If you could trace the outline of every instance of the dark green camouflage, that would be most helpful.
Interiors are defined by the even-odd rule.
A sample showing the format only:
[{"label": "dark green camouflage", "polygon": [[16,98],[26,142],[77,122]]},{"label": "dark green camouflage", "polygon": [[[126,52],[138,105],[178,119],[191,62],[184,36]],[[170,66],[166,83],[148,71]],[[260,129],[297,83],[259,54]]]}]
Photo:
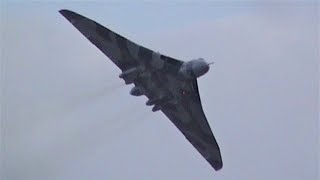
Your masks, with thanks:
[{"label": "dark green camouflage", "polygon": [[116,33],[104,27],[96,22],[74,12],[67,10],[61,10],[60,13],[88,39],[92,43],[120,68],[122,72],[119,77],[124,79],[127,84],[134,83],[135,87],[131,91],[131,95],[139,95],[143,94],[149,98],[148,105],[154,105],[153,111],[161,110],[183,134],[189,142],[193,145],[215,170],[219,170],[223,166],[219,147],[208,123],[202,108],[201,102],[198,90],[197,78],[185,78],[179,75],[179,71],[185,62],[158,53],[144,47],[140,46]]}]

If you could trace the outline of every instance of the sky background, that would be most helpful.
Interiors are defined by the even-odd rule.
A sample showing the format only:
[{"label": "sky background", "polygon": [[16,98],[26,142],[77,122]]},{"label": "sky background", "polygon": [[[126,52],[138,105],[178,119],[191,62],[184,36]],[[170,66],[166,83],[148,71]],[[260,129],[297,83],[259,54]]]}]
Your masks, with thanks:
[{"label": "sky background", "polygon": [[[319,72],[319,8],[315,1],[204,1],[200,2],[192,1],[139,1],[134,3],[123,1],[19,1],[1,1],[1,171],[1,179],[16,180],[60,179],[64,180],[97,179],[205,179],[240,180],[254,179],[271,180],[284,180],[319,179]],[[224,166],[222,170],[215,172],[211,167],[174,126],[161,112],[152,113],[151,108],[145,106],[146,97],[133,97],[128,94],[132,86],[127,86],[118,77],[120,70],[65,19],[57,12],[61,9],[70,9],[94,20],[137,43],[164,54],[186,61],[200,57],[216,63],[206,75],[198,79],[199,89],[205,113],[221,150]]]}]

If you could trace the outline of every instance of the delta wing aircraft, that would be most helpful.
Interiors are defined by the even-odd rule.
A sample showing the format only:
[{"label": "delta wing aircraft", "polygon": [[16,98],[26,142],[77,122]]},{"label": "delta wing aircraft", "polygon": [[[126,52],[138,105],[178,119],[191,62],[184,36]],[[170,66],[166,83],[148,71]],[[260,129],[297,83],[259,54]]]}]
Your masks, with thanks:
[{"label": "delta wing aircraft", "polygon": [[126,84],[135,84],[129,93],[134,96],[138,96],[145,95],[148,99],[145,105],[153,106],[152,111],[157,111],[161,110],[182,133],[185,137],[207,161],[215,170],[220,170],[223,165],[219,147],[208,123],[202,107],[198,89],[197,78],[208,72],[210,64],[201,58],[185,62],[166,56],[139,45],[129,40],[94,21],[69,10],[60,10],[59,12],[93,44],[115,64],[120,68],[122,73],[118,76],[124,80]]}]

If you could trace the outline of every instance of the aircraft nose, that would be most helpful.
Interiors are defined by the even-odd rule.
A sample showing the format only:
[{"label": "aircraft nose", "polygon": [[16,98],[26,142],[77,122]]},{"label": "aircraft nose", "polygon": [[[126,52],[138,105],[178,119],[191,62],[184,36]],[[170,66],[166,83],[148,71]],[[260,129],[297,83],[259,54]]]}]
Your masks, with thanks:
[{"label": "aircraft nose", "polygon": [[193,64],[193,73],[197,76],[195,77],[199,77],[203,75],[209,71],[209,64],[204,61],[198,61],[198,62]]},{"label": "aircraft nose", "polygon": [[210,67],[208,63],[204,62],[202,65],[203,72],[206,73],[209,71]]},{"label": "aircraft nose", "polygon": [[210,64],[205,61],[202,61],[201,66],[202,71],[204,74],[208,72],[210,68]]}]

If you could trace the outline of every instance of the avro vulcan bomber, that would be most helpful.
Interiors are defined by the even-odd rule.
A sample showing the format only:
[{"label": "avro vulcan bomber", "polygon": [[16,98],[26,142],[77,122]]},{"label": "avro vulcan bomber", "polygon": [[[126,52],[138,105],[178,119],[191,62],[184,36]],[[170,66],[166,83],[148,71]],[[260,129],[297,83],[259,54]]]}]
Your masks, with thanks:
[{"label": "avro vulcan bomber", "polygon": [[185,137],[207,161],[215,170],[220,170],[223,165],[219,147],[209,125],[203,110],[198,89],[197,78],[208,72],[210,63],[201,58],[192,60],[186,62],[169,57],[139,45],[114,32],[94,21],[69,10],[60,10],[59,12],[93,44],[113,62],[123,72],[118,76],[124,80],[126,84],[135,84],[129,93],[134,96],[145,96],[149,99],[146,103],[147,106],[152,106],[152,111],[162,111],[181,132]]}]

